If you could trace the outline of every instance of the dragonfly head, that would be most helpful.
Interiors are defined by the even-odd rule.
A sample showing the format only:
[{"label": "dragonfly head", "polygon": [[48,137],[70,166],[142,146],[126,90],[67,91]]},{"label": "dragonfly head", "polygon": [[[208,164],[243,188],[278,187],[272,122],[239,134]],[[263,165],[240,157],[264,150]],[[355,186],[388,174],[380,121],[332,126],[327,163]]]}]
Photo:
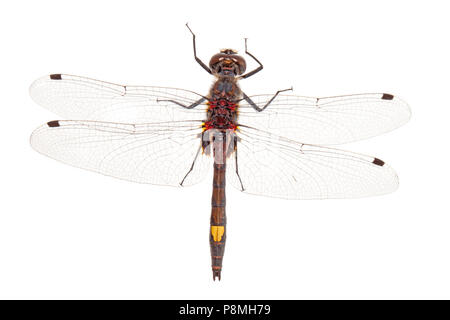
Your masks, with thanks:
[{"label": "dragonfly head", "polygon": [[246,63],[243,57],[239,56],[235,50],[231,49],[224,49],[219,53],[215,54],[211,59],[209,65],[214,75],[235,76],[240,75],[244,73],[246,69]]}]

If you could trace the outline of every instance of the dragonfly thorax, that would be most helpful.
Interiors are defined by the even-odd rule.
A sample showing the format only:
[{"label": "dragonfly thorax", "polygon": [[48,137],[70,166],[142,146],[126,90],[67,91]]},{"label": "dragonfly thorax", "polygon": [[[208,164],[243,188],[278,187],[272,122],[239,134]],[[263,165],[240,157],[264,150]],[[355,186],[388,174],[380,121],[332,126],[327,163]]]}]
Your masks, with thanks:
[{"label": "dragonfly thorax", "polygon": [[233,102],[237,102],[241,97],[242,93],[237,83],[237,79],[232,77],[226,76],[220,76],[214,83],[210,91],[210,96],[212,100],[217,100],[221,99]]},{"label": "dragonfly thorax", "polygon": [[207,119],[204,123],[204,130],[215,129],[231,129],[236,130],[237,112],[238,105],[232,102],[225,99],[218,99],[216,100],[212,100],[208,102],[208,106]]},{"label": "dragonfly thorax", "polygon": [[235,78],[220,76],[218,80],[213,85],[210,91],[208,104],[207,119],[204,123],[205,130],[212,129],[236,129],[238,102],[242,94]]}]

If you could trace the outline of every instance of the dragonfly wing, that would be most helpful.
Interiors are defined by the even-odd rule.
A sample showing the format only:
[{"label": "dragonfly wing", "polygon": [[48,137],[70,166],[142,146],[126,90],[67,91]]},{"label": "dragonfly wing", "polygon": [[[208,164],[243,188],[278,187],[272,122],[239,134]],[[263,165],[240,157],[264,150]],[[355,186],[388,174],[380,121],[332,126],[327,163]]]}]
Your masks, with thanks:
[{"label": "dragonfly wing", "polygon": [[201,153],[201,139],[198,135],[201,131],[201,122],[188,121],[176,123],[129,124],[89,121],[62,121],[52,121],[36,129],[31,136],[31,144],[34,149],[47,156],[71,165],[129,181],[161,185],[179,186],[184,179],[183,186],[191,185],[199,182],[205,177],[209,163],[208,158]]},{"label": "dragonfly wing", "polygon": [[66,119],[89,120],[134,123],[144,123],[162,121],[201,120],[205,117],[206,104],[202,103],[194,109],[186,109],[174,103],[160,100],[174,100],[185,105],[189,105],[199,100],[202,96],[187,90],[172,88],[144,86],[128,86],[115,84],[83,77],[63,74],[54,74],[37,80],[30,86],[30,94],[34,101],[58,115]]},{"label": "dragonfly wing", "polygon": [[233,186],[247,193],[289,199],[353,198],[384,194],[394,191],[398,186],[398,178],[392,168],[377,158],[336,149],[298,143],[291,140],[262,131],[251,128],[243,127],[238,134],[239,138],[236,153],[228,160],[227,178]]},{"label": "dragonfly wing", "polygon": [[[240,105],[239,124],[261,129],[293,140],[322,145],[340,144],[364,139],[390,131],[402,125],[408,121],[411,115],[409,107],[404,101],[397,97],[389,94],[360,94],[321,98],[306,97],[279,94],[265,110],[258,112],[244,100]],[[274,95],[260,95],[250,97],[258,107],[263,108]]]}]

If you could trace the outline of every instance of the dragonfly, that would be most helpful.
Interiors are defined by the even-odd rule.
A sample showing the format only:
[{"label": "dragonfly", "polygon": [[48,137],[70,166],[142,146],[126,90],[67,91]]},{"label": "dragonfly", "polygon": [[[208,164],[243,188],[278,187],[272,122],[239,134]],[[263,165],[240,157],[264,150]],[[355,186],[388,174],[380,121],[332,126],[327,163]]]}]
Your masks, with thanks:
[{"label": "dragonfly", "polygon": [[66,120],[50,121],[36,129],[31,136],[31,146],[40,153],[67,164],[117,178],[140,183],[186,187],[201,182],[213,166],[213,179],[209,236],[213,280],[220,280],[226,240],[226,181],[242,192],[257,195],[288,199],[356,198],[390,193],[398,188],[398,178],[394,170],[379,158],[338,149],[332,146],[368,138],[390,131],[406,123],[411,115],[409,106],[398,97],[387,93],[356,94],[319,98],[287,94],[292,88],[275,91],[271,94],[247,95],[237,83],[256,74],[263,69],[263,64],[248,50],[245,38],[245,53],[259,66],[246,73],[246,60],[233,49],[225,49],[212,56],[207,66],[197,55],[196,36],[186,23],[192,36],[194,56],[197,63],[216,80],[206,96],[189,90],[168,87],[120,85],[79,76],[63,74],[52,74],[36,80],[30,87],[30,94],[34,101]]}]

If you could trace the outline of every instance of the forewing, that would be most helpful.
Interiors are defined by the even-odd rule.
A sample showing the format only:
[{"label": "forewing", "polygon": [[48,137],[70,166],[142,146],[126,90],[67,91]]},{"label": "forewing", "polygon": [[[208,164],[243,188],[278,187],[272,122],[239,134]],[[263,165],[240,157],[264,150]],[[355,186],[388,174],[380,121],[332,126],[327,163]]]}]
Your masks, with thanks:
[{"label": "forewing", "polygon": [[64,121],[52,121],[36,129],[31,136],[31,144],[33,148],[42,154],[73,166],[101,173],[110,176],[135,182],[163,185],[179,186],[183,180],[183,186],[191,185],[199,182],[204,178],[207,171],[209,162],[207,157],[201,154],[201,139],[198,135],[201,131],[201,122],[187,121],[177,123],[129,124],[89,121]]},{"label": "forewing", "polygon": [[[258,112],[250,105],[246,101],[242,101],[240,105],[239,124],[261,129],[293,140],[311,144],[328,145],[347,143],[375,136],[392,130],[406,123],[410,117],[410,110],[408,105],[398,97],[388,94],[360,94],[321,98],[306,97],[291,95],[278,95],[264,111]],[[256,104],[261,109],[274,95],[258,95],[250,97]]]},{"label": "forewing", "polygon": [[298,143],[260,130],[245,127],[240,129],[236,153],[228,161],[227,178],[233,186],[247,193],[289,199],[353,198],[384,194],[394,191],[398,186],[398,178],[392,168],[377,158],[336,149]]},{"label": "forewing", "polygon": [[174,100],[185,105],[189,105],[199,100],[202,96],[187,90],[173,88],[144,86],[128,86],[115,84],[83,77],[63,74],[54,74],[37,80],[30,86],[30,94],[34,101],[58,115],[66,119],[85,120],[94,120],[131,123],[143,123],[163,121],[204,120],[206,109],[205,103],[199,105],[193,109],[186,109],[174,103],[160,100]]}]

